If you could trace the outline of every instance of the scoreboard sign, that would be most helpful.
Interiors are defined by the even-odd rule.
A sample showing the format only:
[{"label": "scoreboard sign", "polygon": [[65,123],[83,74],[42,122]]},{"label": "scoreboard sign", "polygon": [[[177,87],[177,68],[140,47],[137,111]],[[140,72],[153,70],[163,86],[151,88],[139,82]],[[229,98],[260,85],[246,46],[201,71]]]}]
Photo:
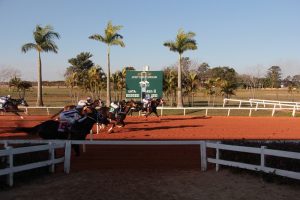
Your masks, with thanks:
[{"label": "scoreboard sign", "polygon": [[153,98],[155,98],[162,97],[163,93],[163,72],[161,71],[137,71],[129,70],[127,71],[126,72],[126,98],[134,98],[141,99],[142,97],[142,93],[148,94]]}]

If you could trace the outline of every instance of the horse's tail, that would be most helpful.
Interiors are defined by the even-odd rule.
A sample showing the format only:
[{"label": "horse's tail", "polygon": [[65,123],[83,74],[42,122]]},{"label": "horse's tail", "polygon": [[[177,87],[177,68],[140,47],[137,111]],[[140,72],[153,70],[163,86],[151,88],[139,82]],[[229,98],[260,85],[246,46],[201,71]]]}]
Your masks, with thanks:
[{"label": "horse's tail", "polygon": [[14,132],[24,132],[29,134],[34,132],[34,128],[36,127],[16,127]]},{"label": "horse's tail", "polygon": [[14,131],[15,132],[24,132],[31,135],[37,135],[37,131],[40,125],[37,125],[33,127],[16,127]]}]

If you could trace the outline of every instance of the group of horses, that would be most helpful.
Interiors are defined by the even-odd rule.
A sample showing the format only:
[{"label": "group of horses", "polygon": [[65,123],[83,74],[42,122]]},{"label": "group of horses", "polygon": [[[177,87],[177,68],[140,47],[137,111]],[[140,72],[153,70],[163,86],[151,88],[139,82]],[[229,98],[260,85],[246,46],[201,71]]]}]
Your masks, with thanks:
[{"label": "group of horses", "polygon": [[[125,120],[127,115],[132,115],[133,112],[145,112],[145,117],[148,117],[152,112],[158,117],[157,111],[157,107],[163,103],[163,99],[154,99],[150,101],[148,106],[146,107],[140,102],[136,102],[132,100],[127,102],[125,101],[119,101],[119,108],[117,112],[112,111],[110,107],[102,106],[100,100],[95,100],[92,104],[85,106],[78,111],[81,116],[81,118],[71,125],[68,130],[64,132],[60,132],[59,127],[60,123],[59,118],[55,118],[61,113],[69,110],[76,109],[76,105],[70,105],[66,106],[61,110],[57,113],[51,117],[52,119],[43,122],[33,127],[16,127],[16,133],[21,131],[30,134],[38,135],[40,138],[47,139],[63,139],[80,140],[84,140],[91,130],[96,122],[101,128],[105,129],[107,126],[107,132],[111,134],[116,126],[121,127],[125,127]],[[80,151],[79,149],[79,145],[73,145],[76,155],[79,155]]]}]

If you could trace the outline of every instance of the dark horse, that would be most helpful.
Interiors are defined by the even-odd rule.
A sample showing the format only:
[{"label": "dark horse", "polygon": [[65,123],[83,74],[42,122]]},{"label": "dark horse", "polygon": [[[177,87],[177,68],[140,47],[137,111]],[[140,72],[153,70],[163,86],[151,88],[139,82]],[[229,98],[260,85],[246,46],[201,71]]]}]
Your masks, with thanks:
[{"label": "dark horse", "polygon": [[[61,139],[80,140],[84,140],[89,133],[93,126],[98,120],[98,113],[96,109],[87,107],[82,112],[83,117],[78,120],[73,124],[71,126],[69,131],[65,132],[60,132],[58,131],[59,125],[60,122],[56,120],[50,120],[43,122],[40,124],[34,127],[30,128],[19,128],[15,129],[18,131],[22,131],[26,132],[30,134],[34,134],[44,139]],[[80,154],[80,149],[79,145],[72,145],[73,148],[77,156],[81,155]]]},{"label": "dark horse", "polygon": [[145,116],[147,117],[151,114],[154,113],[158,118],[159,116],[157,112],[157,108],[158,106],[163,104],[163,99],[159,98],[155,99],[154,99],[150,101],[149,107],[144,109],[146,112]]},{"label": "dark horse", "polygon": [[126,101],[121,101],[120,103],[119,101],[120,106],[120,110],[116,113],[111,111],[111,108],[107,107],[101,107],[99,111],[100,115],[104,118],[107,118],[110,122],[112,125],[110,129],[109,127],[108,133],[112,133],[115,126],[123,127],[125,126],[125,122],[124,121],[126,117],[126,116],[131,109],[132,107],[133,109],[136,105],[134,101],[124,102]]},{"label": "dark horse", "polygon": [[21,110],[19,110],[18,106],[21,105],[25,106],[27,107],[28,105],[26,101],[25,102],[24,98],[19,98],[21,99],[10,99],[6,100],[6,103],[5,104],[1,104],[0,109],[1,112],[11,112],[18,116],[19,116],[21,115],[17,112],[24,112]]}]

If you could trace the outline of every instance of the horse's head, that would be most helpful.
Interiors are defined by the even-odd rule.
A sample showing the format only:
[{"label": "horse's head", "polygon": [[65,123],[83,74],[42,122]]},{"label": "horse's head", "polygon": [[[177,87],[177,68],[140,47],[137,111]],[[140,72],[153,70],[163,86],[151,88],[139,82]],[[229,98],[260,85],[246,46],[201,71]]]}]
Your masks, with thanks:
[{"label": "horse's head", "polygon": [[92,105],[94,108],[98,107],[102,107],[102,103],[101,99],[96,99],[92,104]]},{"label": "horse's head", "polygon": [[158,105],[162,105],[164,102],[165,101],[161,98],[157,98],[156,101],[160,104]]},{"label": "horse's head", "polygon": [[20,99],[20,104],[27,107],[28,106],[29,106],[25,99],[23,98]]}]

